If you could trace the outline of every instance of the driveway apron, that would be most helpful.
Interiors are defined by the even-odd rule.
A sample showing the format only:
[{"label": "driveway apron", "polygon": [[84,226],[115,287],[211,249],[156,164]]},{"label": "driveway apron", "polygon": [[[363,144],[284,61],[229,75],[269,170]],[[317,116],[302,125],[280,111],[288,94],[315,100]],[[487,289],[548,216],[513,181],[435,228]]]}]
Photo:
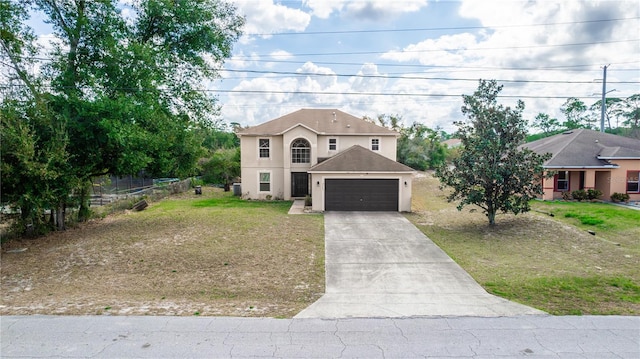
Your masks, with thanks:
[{"label": "driveway apron", "polygon": [[320,299],[298,314],[296,318],[402,317],[423,316],[467,316],[490,317],[533,315],[544,315],[544,312],[494,296],[488,293],[465,271],[402,215],[394,212],[326,212],[325,217],[325,248],[326,292]]}]

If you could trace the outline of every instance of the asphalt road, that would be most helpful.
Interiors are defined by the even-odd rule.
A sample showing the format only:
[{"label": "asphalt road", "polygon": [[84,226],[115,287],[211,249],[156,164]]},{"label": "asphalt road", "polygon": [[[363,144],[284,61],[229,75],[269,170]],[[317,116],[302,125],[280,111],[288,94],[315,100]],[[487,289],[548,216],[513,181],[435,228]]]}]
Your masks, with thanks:
[{"label": "asphalt road", "polygon": [[0,318],[1,340],[0,356],[5,359],[18,358],[324,358],[549,358],[640,358],[640,317],[598,316],[583,316],[561,317],[529,316],[484,318],[472,317],[391,318],[379,319],[290,319],[207,317],[127,317],[105,316],[5,316]]}]

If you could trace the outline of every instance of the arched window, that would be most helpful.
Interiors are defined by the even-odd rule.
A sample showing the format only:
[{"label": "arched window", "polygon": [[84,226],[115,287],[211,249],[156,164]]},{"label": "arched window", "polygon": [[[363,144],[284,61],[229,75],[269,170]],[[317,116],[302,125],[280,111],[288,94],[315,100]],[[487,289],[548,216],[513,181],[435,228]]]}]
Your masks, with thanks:
[{"label": "arched window", "polygon": [[310,163],[311,154],[311,150],[309,142],[304,139],[301,138],[294,140],[291,146],[291,159],[292,163]]}]

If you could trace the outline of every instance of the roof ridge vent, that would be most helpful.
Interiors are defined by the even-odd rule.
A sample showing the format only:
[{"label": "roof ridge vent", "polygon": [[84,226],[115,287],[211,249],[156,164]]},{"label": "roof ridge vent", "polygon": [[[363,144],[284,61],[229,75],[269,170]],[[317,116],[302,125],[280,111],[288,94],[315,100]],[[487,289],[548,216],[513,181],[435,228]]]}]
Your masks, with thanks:
[{"label": "roof ridge vent", "polygon": [[570,131],[566,131],[561,134],[565,135],[572,134],[573,132],[573,130],[568,130]]}]

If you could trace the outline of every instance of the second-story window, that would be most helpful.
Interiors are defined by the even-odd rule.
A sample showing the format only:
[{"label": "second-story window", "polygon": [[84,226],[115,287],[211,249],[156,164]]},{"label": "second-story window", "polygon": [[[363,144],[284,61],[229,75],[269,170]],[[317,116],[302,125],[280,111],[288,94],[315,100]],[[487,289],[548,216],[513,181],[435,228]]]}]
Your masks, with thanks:
[{"label": "second-story window", "polygon": [[291,148],[291,159],[292,163],[310,163],[311,154],[311,150],[309,142],[304,139],[297,139],[292,142]]},{"label": "second-story window", "polygon": [[329,150],[332,151],[333,151],[337,150],[337,138],[329,138]]},{"label": "second-story window", "polygon": [[259,158],[269,158],[270,156],[270,140],[265,138],[261,138],[260,140],[259,138]]},{"label": "second-story window", "polygon": [[371,141],[371,150],[374,151],[379,151],[380,149],[380,139],[378,138],[372,138]]}]

